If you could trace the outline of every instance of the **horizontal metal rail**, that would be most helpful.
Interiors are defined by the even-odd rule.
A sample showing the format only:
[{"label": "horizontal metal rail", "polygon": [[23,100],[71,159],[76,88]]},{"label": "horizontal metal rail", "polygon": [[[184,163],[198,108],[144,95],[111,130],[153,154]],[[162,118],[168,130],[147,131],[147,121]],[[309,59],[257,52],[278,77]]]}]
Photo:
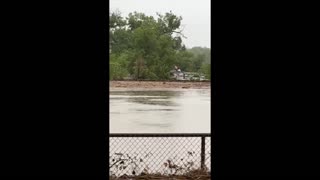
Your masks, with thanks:
[{"label": "horizontal metal rail", "polygon": [[113,133],[109,134],[109,137],[211,137],[211,134],[209,133]]},{"label": "horizontal metal rail", "polygon": [[200,80],[202,81],[198,80],[141,80],[131,79],[129,80],[109,80],[112,81],[133,81],[148,82],[211,82],[211,80]]}]

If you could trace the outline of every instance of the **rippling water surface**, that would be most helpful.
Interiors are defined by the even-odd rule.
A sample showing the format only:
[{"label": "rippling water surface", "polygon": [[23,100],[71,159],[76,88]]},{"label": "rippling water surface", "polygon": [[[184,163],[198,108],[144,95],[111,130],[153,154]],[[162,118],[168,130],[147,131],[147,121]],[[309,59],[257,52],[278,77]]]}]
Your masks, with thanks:
[{"label": "rippling water surface", "polygon": [[184,90],[164,90],[160,91],[150,90],[138,90],[134,91],[118,90],[110,90],[110,132],[113,133],[210,133],[210,90],[206,89],[196,90],[190,89]]}]

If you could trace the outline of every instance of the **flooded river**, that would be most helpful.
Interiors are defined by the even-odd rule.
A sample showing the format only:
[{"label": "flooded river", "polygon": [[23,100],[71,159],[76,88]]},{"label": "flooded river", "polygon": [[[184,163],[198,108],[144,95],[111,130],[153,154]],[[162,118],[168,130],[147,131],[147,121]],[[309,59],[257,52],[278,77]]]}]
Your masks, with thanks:
[{"label": "flooded river", "polygon": [[110,133],[210,133],[210,89],[179,89],[175,90],[138,90],[134,91],[120,90],[110,90]]}]

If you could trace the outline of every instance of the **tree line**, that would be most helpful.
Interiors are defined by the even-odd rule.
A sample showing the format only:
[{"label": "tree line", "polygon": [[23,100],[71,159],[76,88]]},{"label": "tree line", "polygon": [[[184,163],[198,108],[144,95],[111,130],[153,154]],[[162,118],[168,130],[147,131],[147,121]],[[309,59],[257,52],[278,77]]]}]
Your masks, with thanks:
[{"label": "tree line", "polygon": [[122,79],[126,77],[131,77],[135,79],[162,80],[166,80],[170,78],[169,72],[175,67],[175,65],[185,72],[198,72],[204,74],[209,80],[211,73],[210,67],[211,57],[209,48],[195,47],[188,50],[183,43],[183,38],[185,38],[181,25],[182,17],[169,12],[163,15],[158,13],[156,18],[152,16],[148,16],[143,13],[134,12],[129,14],[128,17],[123,17],[119,11],[109,13],[109,35],[110,73],[110,80],[115,80]]}]

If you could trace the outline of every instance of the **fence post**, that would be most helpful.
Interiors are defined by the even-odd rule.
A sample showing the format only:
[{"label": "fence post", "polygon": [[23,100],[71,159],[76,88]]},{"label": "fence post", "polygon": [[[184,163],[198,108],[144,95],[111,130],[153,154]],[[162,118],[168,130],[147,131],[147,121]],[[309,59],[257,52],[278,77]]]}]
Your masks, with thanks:
[{"label": "fence post", "polygon": [[205,166],[205,136],[201,136],[201,169],[204,170]]}]

